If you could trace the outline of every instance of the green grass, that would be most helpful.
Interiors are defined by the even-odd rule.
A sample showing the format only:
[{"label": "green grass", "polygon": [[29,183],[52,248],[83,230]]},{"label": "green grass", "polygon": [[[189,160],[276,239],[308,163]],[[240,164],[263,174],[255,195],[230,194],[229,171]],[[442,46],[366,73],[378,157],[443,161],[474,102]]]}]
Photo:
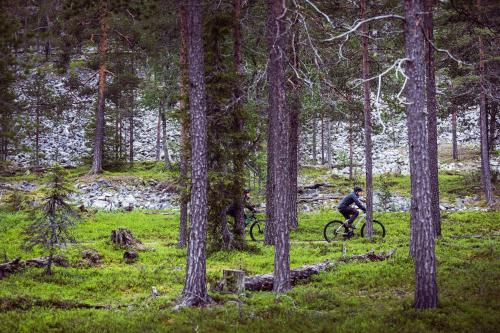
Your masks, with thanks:
[{"label": "green grass", "polygon": [[[41,269],[28,269],[0,280],[0,332],[280,332],[362,332],[496,332],[500,323],[498,315],[500,309],[499,228],[500,212],[469,212],[443,215],[443,236],[437,243],[438,277],[440,304],[438,309],[430,311],[417,311],[411,308],[414,284],[412,259],[408,256],[409,215],[405,213],[380,214],[375,217],[385,223],[388,234],[382,242],[376,242],[355,238],[346,243],[348,255],[364,253],[372,249],[379,251],[397,250],[395,256],[385,262],[369,263],[355,262],[340,264],[296,286],[284,296],[277,296],[268,292],[247,292],[241,295],[210,293],[220,305],[174,311],[171,305],[182,289],[186,250],[176,247],[178,215],[152,214],[142,210],[128,213],[98,213],[85,219],[74,232],[79,243],[63,250],[72,265],[67,268],[56,267],[54,276],[44,276]],[[291,268],[341,257],[341,244],[321,243],[323,226],[328,220],[341,217],[332,211],[325,210],[300,215],[300,228],[291,234]],[[239,268],[251,275],[273,271],[274,248],[255,243],[250,251],[217,252],[210,255],[207,264],[208,281],[220,280],[223,268]],[[28,222],[26,215],[0,212],[0,256],[28,258],[41,255],[38,251],[25,252],[22,248],[21,230]],[[109,240],[111,230],[119,227],[129,228],[148,248],[133,265],[123,263],[123,251],[114,247]],[[82,264],[81,253],[86,248],[96,248],[104,257],[102,267],[88,267]],[[60,309],[49,306],[54,301],[61,301],[99,305],[110,305],[112,309]],[[161,294],[157,299],[150,299],[151,286],[156,286]],[[15,302],[28,304],[22,309],[8,306]],[[481,234],[482,238],[453,238]],[[30,307],[34,299],[41,305]]]}]

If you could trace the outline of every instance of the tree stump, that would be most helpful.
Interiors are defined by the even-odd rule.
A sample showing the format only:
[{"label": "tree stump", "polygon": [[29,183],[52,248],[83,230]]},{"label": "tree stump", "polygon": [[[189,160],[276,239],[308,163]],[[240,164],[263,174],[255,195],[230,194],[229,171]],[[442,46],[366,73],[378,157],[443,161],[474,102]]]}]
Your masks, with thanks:
[{"label": "tree stump", "polygon": [[237,270],[225,269],[223,272],[223,291],[231,293],[235,293],[238,294],[244,292],[245,288],[245,272],[241,270]]},{"label": "tree stump", "polygon": [[138,253],[133,251],[125,251],[123,256],[126,263],[130,264],[136,261],[138,257]]},{"label": "tree stump", "polygon": [[132,234],[128,229],[124,228],[120,228],[116,230],[112,230],[111,235],[111,241],[119,247],[124,248],[128,248],[138,250],[140,251],[145,249],[144,245],[138,240],[134,238]]},{"label": "tree stump", "polygon": [[82,257],[84,260],[88,265],[89,266],[97,266],[101,264],[102,262],[102,255],[94,249],[89,249],[84,251],[83,250]]}]

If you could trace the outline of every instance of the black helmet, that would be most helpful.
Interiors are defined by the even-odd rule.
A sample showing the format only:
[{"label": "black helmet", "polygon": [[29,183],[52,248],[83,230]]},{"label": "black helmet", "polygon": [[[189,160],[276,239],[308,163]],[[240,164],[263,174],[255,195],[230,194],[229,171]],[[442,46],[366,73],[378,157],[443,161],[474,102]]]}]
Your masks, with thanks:
[{"label": "black helmet", "polygon": [[251,192],[251,189],[249,188],[246,188],[242,191],[246,194]]},{"label": "black helmet", "polygon": [[362,188],[358,186],[354,186],[354,190],[353,188],[354,193],[362,192],[363,190]]}]

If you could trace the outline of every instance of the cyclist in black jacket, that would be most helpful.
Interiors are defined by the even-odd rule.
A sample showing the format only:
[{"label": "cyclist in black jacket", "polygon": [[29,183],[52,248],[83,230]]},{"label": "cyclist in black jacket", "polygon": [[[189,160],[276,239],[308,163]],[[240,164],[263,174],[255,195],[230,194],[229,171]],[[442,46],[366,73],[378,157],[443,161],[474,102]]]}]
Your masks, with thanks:
[{"label": "cyclist in black jacket", "polygon": [[[250,195],[251,190],[247,188],[244,190],[243,205],[242,209],[245,208],[249,209],[252,213],[256,212],[255,206],[249,203]],[[231,216],[236,219],[236,205],[234,202],[228,206],[226,214]],[[246,219],[246,215],[244,212],[244,216]]]},{"label": "cyclist in black jacket", "polygon": [[351,206],[354,202],[362,211],[366,212],[365,206],[360,202],[359,197],[363,191],[361,187],[355,186],[352,192],[343,198],[337,207],[340,213],[347,219],[348,219],[344,225],[345,227],[353,229],[356,228],[352,224],[354,220],[358,217],[359,213],[357,209],[352,208]]}]

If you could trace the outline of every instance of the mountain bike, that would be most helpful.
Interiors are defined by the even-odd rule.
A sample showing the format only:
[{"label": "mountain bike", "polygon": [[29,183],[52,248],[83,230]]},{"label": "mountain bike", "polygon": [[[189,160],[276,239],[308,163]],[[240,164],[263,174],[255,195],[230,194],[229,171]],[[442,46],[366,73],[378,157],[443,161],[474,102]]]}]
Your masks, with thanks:
[{"label": "mountain bike", "polygon": [[249,231],[250,236],[253,241],[262,242],[264,241],[265,235],[264,231],[265,229],[265,221],[263,220],[259,220],[254,213],[251,214],[245,217],[245,227],[246,229],[249,225],[250,226]]},{"label": "mountain bike", "polygon": [[[348,240],[354,236],[354,230],[358,229],[359,225],[364,221],[361,227],[361,235],[363,238],[365,234],[366,222],[366,217],[364,213],[362,216],[358,218],[355,224],[355,229],[353,230],[344,226],[344,222],[338,220],[334,220],[327,223],[324,228],[323,234],[326,241],[330,242],[342,240]],[[380,238],[384,238],[386,233],[384,225],[380,221],[374,220],[372,224],[373,230],[373,237]]]}]

